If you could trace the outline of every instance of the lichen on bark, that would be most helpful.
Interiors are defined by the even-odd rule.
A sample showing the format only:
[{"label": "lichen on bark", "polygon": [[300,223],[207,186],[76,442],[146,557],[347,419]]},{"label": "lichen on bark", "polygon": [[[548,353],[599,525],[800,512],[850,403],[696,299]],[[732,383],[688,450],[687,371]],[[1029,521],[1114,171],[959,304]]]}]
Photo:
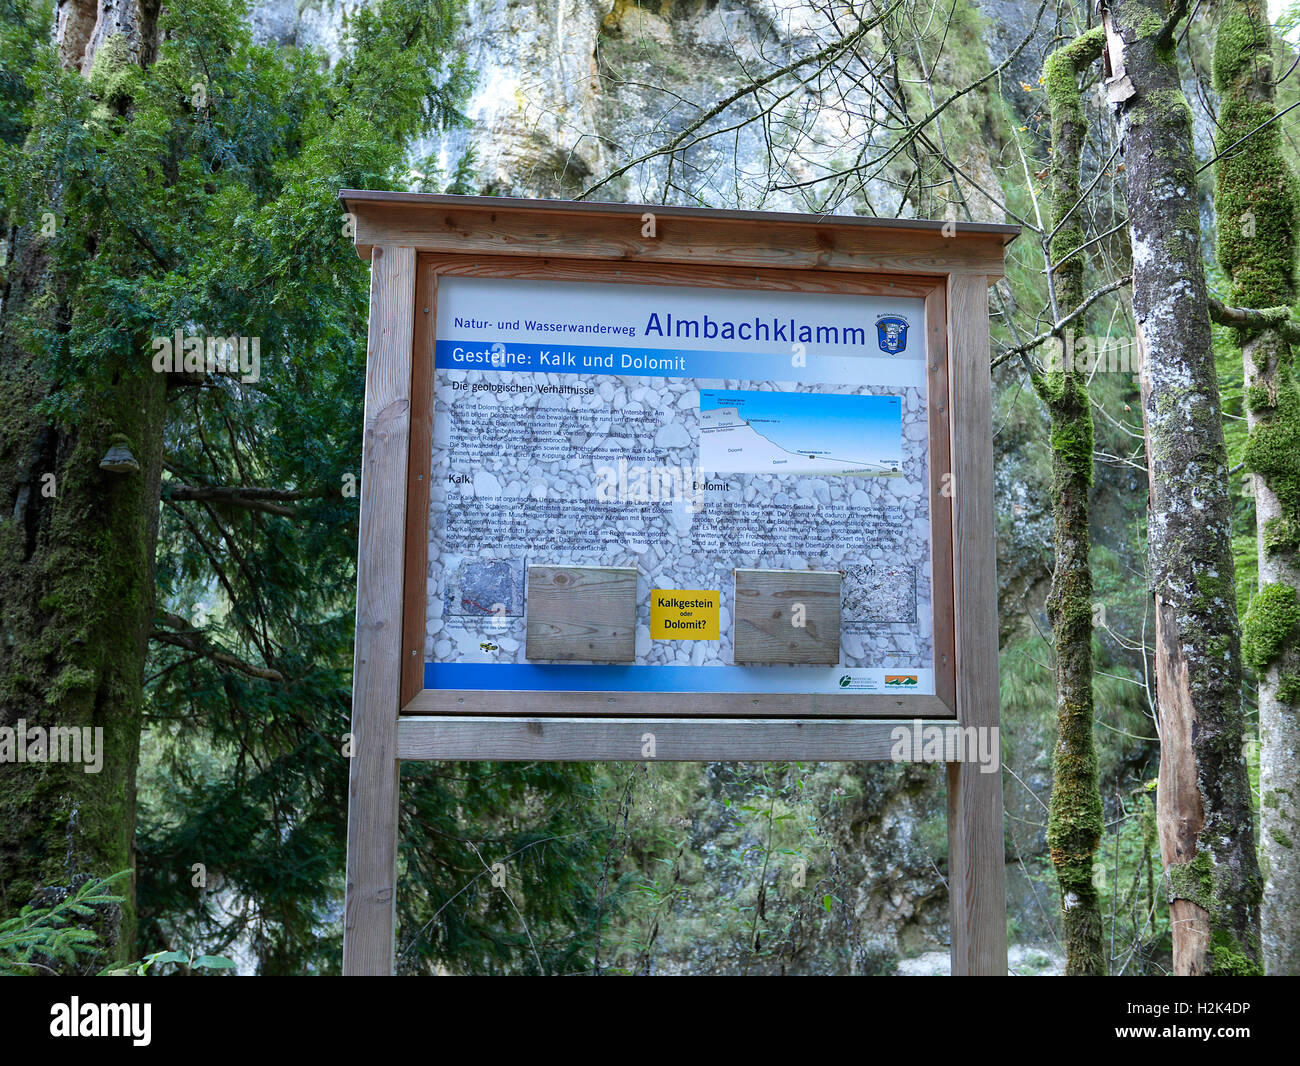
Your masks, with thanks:
[{"label": "lichen on bark", "polygon": [[1133,307],[1143,351],[1142,388],[1150,493],[1148,556],[1156,619],[1156,679],[1161,751],[1158,803],[1161,850],[1170,890],[1176,974],[1235,973],[1259,970],[1259,879],[1250,790],[1242,748],[1241,668],[1231,536],[1232,506],[1197,215],[1197,188],[1190,113],[1183,92],[1173,33],[1164,33],[1169,10],[1160,0],[1112,0],[1107,6],[1107,42],[1115,78],[1125,78],[1131,93],[1112,93],[1125,165],[1125,187],[1133,261]]},{"label": "lichen on bark", "polygon": [[[1094,975],[1106,973],[1099,900],[1093,870],[1103,826],[1097,755],[1093,736],[1092,587],[1089,521],[1094,431],[1088,394],[1071,355],[1086,326],[1080,317],[1060,339],[1066,358],[1033,377],[1034,388],[1047,408],[1050,424],[1055,565],[1047,604],[1053,635],[1058,734],[1054,754],[1047,841],[1058,880],[1068,975]],[[1085,240],[1076,209],[1080,197],[1081,152],[1087,129],[1078,82],[1079,74],[1099,58],[1104,38],[1097,28],[1051,54],[1044,65],[1052,135],[1050,223],[1056,231],[1049,247],[1056,307],[1063,316],[1083,301],[1084,256],[1075,254]]]},{"label": "lichen on bark", "polygon": [[[1295,383],[1293,350],[1278,328],[1235,330],[1242,354],[1249,436],[1244,458],[1253,479],[1259,585],[1243,618],[1242,647],[1244,660],[1255,672],[1259,687],[1261,795],[1292,794],[1297,774],[1293,753],[1300,742],[1300,611],[1294,592],[1300,584],[1300,392]],[[1296,296],[1296,255],[1300,226],[1299,185],[1281,153],[1281,127],[1276,121],[1273,43],[1266,7],[1257,0],[1233,0],[1224,4],[1217,31],[1213,64],[1214,86],[1219,95],[1215,206],[1219,217],[1218,255],[1232,282],[1230,302],[1239,308],[1291,306]],[[1300,861],[1290,843],[1300,831],[1300,814],[1292,803],[1263,803],[1260,810],[1261,864],[1265,877],[1261,919],[1261,944],[1267,973],[1300,974],[1300,943],[1293,934],[1300,917]]]},{"label": "lichen on bark", "polygon": [[[0,915],[14,914],[29,901],[46,907],[67,897],[89,878],[111,875],[134,865],[135,781],[144,700],[143,674],[154,603],[154,565],[166,406],[167,381],[148,368],[148,338],[125,327],[104,333],[104,344],[77,374],[68,374],[70,337],[97,313],[78,298],[81,279],[69,268],[66,248],[77,248],[73,263],[102,265],[113,253],[94,226],[95,211],[60,201],[49,205],[62,218],[63,259],[55,259],[40,231],[24,224],[14,234],[0,328],[0,571],[0,725],[102,731],[98,773],[79,762],[49,761],[5,766],[0,775]],[[67,65],[92,71],[115,105],[137,74],[140,39],[121,34],[93,37],[85,52],[67,51]],[[99,907],[92,922],[104,953],[118,960],[134,957],[134,886],[126,886],[126,904]],[[100,469],[100,461],[115,438],[124,436],[139,448],[140,470],[125,474]],[[153,27],[133,2],[105,13],[104,23],[129,17]],[[83,958],[66,969],[96,971],[99,961]]]}]

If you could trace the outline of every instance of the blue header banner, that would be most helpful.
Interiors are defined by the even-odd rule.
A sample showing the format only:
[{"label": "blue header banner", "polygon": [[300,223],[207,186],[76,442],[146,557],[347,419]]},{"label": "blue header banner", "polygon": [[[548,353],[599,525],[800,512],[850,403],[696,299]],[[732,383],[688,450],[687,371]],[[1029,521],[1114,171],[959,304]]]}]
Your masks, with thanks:
[{"label": "blue header banner", "polygon": [[515,373],[547,373],[600,376],[635,376],[713,380],[729,379],[854,384],[867,380],[907,385],[922,373],[915,363],[860,356],[799,356],[798,361],[790,355],[749,352],[729,352],[652,348],[621,349],[608,347],[471,340],[437,340],[435,348],[436,369]]}]

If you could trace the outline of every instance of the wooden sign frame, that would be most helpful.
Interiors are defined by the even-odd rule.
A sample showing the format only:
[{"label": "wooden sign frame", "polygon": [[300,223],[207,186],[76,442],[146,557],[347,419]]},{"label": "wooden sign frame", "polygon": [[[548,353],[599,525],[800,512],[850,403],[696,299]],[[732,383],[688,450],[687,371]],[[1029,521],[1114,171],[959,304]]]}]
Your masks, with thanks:
[{"label": "wooden sign frame", "polygon": [[[357,191],[342,192],[359,255],[372,263],[365,392],[344,941],[344,974],[390,974],[393,966],[399,765],[408,760],[626,761],[643,759],[644,736],[654,733],[656,759],[675,761],[887,761],[893,757],[893,730],[919,719],[956,728],[999,726],[990,365],[987,288],[1003,274],[1004,247],[1019,231],[1013,226]],[[423,687],[429,489],[433,423],[433,351],[439,277],[504,277],[922,297],[926,316],[935,641],[935,696],[710,693],[707,716],[675,706],[677,694],[610,692],[557,693],[430,690]],[[948,762],[952,973],[1006,974],[1002,777],[968,762]]]}]

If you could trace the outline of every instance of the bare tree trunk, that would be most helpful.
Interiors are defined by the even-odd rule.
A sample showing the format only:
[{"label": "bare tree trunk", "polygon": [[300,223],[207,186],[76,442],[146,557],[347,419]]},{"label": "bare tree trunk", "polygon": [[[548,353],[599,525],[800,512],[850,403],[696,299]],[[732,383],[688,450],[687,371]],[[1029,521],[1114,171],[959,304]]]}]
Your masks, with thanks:
[{"label": "bare tree trunk", "polygon": [[[1058,718],[1047,840],[1058,879],[1068,975],[1102,975],[1107,969],[1102,947],[1102,923],[1093,869],[1103,824],[1103,811],[1098,784],[1098,763],[1093,734],[1092,589],[1089,518],[1093,463],[1093,424],[1086,386],[1071,357],[1077,340],[1086,335],[1082,315],[1066,328],[1058,365],[1034,377],[1035,389],[1046,405],[1050,419],[1055,562],[1048,607],[1053,630],[1054,668]],[[1050,226],[1057,231],[1050,248],[1050,263],[1063,264],[1053,270],[1053,314],[1056,321],[1083,303],[1083,255],[1072,255],[1085,241],[1079,217],[1081,154],[1087,130],[1078,83],[1079,73],[1100,58],[1105,37],[1099,28],[1051,54],[1044,67],[1052,133]]]},{"label": "bare tree trunk", "polygon": [[[167,389],[165,377],[150,370],[147,337],[127,351],[104,355],[97,386],[79,388],[53,379],[48,355],[21,322],[30,313],[52,338],[65,332],[72,314],[63,279],[50,269],[39,233],[14,233],[0,324],[0,620],[0,726],[22,731],[28,762],[0,764],[0,914],[13,913],[32,899],[46,906],[63,898],[88,878],[114,873],[134,864],[135,781],[143,707],[143,671],[154,608],[153,574]],[[109,26],[142,26],[135,0],[102,0],[94,23],[64,0],[56,28],[65,65],[88,72]],[[134,906],[102,909],[93,922],[108,953],[120,959],[134,956]],[[51,760],[53,743],[44,744],[42,759],[32,761],[33,740],[55,728],[76,731],[98,749],[99,770],[82,747],[79,762]],[[50,417],[38,405],[60,385],[71,393],[73,413],[63,420]],[[112,447],[128,450],[137,467],[123,460],[100,467]]]},{"label": "bare tree trunk", "polygon": [[1249,784],[1242,750],[1241,665],[1230,535],[1231,502],[1200,242],[1190,110],[1182,90],[1174,40],[1176,22],[1163,0],[1113,0],[1103,8],[1107,34],[1108,96],[1115,111],[1126,168],[1126,193],[1133,261],[1133,305],[1142,360],[1142,393],[1150,487],[1148,553],[1156,622],[1155,666],[1161,746],[1158,803],[1160,841],[1171,903],[1175,973],[1184,975],[1260,973],[1259,914],[1260,889]]},{"label": "bare tree trunk", "polygon": [[[1300,811],[1296,756],[1300,745],[1300,612],[1296,591],[1300,586],[1300,392],[1295,384],[1293,352],[1279,329],[1237,330],[1242,347],[1250,436],[1246,457],[1254,478],[1259,588],[1243,621],[1243,654],[1258,676],[1261,741],[1261,865],[1265,878],[1261,917],[1261,937],[1266,973],[1300,975],[1300,855]],[[1216,202],[1220,263],[1233,279],[1231,304],[1261,309],[1292,304],[1296,297],[1297,183],[1281,153],[1281,133],[1276,118],[1273,44],[1266,6],[1257,0],[1230,0],[1224,7],[1216,37],[1213,81],[1220,97]]]}]

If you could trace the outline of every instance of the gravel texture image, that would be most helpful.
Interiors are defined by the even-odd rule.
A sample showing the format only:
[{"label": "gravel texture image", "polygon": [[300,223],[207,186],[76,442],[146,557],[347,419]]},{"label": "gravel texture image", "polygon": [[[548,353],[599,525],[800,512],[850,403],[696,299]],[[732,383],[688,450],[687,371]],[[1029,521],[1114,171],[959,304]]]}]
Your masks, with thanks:
[{"label": "gravel texture image", "polygon": [[915,566],[902,564],[882,565],[863,564],[844,566],[843,605],[843,623],[879,623],[912,624],[917,620],[917,572]]},{"label": "gravel texture image", "polygon": [[521,617],[523,612],[522,567],[512,560],[466,560],[448,568],[447,588],[443,612],[447,618],[459,617],[476,618]]}]

